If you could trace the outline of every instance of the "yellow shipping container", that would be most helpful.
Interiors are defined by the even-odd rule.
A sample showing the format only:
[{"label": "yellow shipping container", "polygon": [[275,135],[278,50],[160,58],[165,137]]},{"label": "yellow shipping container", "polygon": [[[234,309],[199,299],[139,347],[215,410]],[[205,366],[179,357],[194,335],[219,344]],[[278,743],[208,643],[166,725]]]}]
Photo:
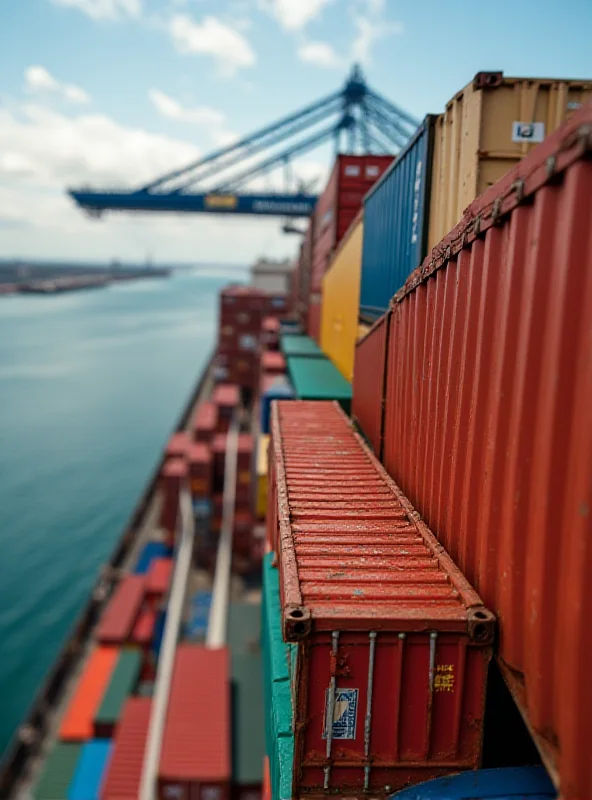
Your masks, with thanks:
[{"label": "yellow shipping container", "polygon": [[432,173],[428,243],[431,250],[461,219],[465,208],[480,194],[499,179],[538,143],[555,130],[584,103],[592,98],[592,81],[572,80],[505,78],[502,73],[479,73],[472,82],[450,100],[444,113],[436,119]]},{"label": "yellow shipping container", "polygon": [[361,217],[341,243],[323,280],[323,297],[321,317],[321,348],[347,380],[351,382],[353,373],[355,346],[358,336],[358,323],[363,232],[363,223]]},{"label": "yellow shipping container", "polygon": [[258,439],[257,448],[256,477],[257,475],[256,492],[256,515],[258,519],[265,519],[267,506],[268,482],[268,449],[270,436],[267,434],[260,434]]}]

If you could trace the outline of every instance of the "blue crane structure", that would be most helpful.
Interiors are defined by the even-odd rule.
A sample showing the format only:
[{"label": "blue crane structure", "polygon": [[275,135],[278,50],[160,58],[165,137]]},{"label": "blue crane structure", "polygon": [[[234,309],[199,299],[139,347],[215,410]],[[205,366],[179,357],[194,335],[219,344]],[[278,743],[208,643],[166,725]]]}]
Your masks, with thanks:
[{"label": "blue crane structure", "polygon": [[249,191],[249,181],[283,167],[286,183],[290,184],[290,167],[292,159],[333,139],[336,152],[394,154],[405,145],[419,123],[411,116],[368,87],[359,68],[355,66],[342,89],[298,111],[184,167],[173,171],[136,190],[121,190],[69,189],[69,193],[76,203],[92,215],[98,216],[105,210],[239,214],[290,217],[307,217],[314,208],[317,198],[311,191],[311,186],[302,182],[292,191],[259,192]]}]

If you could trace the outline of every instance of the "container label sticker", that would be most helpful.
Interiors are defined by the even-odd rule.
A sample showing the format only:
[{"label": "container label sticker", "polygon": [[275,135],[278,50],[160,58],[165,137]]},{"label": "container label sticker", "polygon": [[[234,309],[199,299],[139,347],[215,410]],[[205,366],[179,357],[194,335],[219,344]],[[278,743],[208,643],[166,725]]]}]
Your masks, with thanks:
[{"label": "container label sticker", "polygon": [[[356,728],[358,697],[359,689],[341,689],[337,688],[335,691],[335,701],[333,717],[332,734],[332,739],[356,739]],[[324,729],[323,738],[327,739],[328,727],[327,722],[329,713],[330,699],[330,689],[326,689],[326,693]]]},{"label": "container label sticker", "polygon": [[346,165],[344,170],[344,174],[347,176],[357,176],[360,174],[360,170],[359,166],[355,165]]},{"label": "container label sticker", "polygon": [[177,785],[169,785],[164,788],[164,795],[167,799],[169,798],[173,799],[178,798],[182,798],[184,795],[184,787]]},{"label": "container label sticker", "polygon": [[512,142],[526,142],[539,143],[543,141],[545,137],[545,124],[540,122],[529,122],[531,123],[515,121],[512,126]]},{"label": "container label sticker", "polygon": [[453,692],[454,690],[455,677],[453,664],[440,664],[436,666],[436,672],[434,680],[434,690],[437,692]]},{"label": "container label sticker", "polygon": [[366,168],[365,173],[367,178],[377,177],[379,173],[379,167],[375,165],[368,165]]}]

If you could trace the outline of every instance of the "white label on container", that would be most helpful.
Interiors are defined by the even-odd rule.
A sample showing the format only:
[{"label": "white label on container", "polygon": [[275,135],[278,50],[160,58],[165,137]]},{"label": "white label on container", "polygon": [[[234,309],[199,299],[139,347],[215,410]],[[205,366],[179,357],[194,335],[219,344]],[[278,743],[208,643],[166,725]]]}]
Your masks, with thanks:
[{"label": "white label on container", "polygon": [[344,175],[349,176],[357,176],[360,174],[360,170],[359,166],[355,165],[346,165],[344,169]]},{"label": "white label on container", "polygon": [[251,335],[242,335],[239,339],[239,349],[247,351],[252,351],[256,349],[257,344],[257,340],[255,336]]},{"label": "white label on container", "polygon": [[533,122],[529,123],[525,122],[520,122],[514,121],[512,127],[512,141],[517,142],[526,142],[539,143],[543,141],[545,137],[545,124],[540,122]]},{"label": "white label on container", "polygon": [[422,161],[418,160],[416,168],[414,187],[413,212],[412,219],[412,228],[411,243],[416,244],[418,240],[418,231],[419,213],[420,195],[422,179],[421,180],[422,172]]},{"label": "white label on container", "polygon": [[569,101],[567,104],[567,110],[570,111],[575,111],[579,109],[583,105],[579,102],[575,101]]},{"label": "white label on container", "polygon": [[379,167],[375,165],[368,165],[365,171],[366,177],[374,177],[378,176],[379,172]]},{"label": "white label on container", "polygon": [[[332,739],[356,739],[356,728],[358,697],[359,689],[341,689],[337,688],[335,691],[335,699],[332,726]],[[327,738],[328,728],[328,721],[330,701],[330,689],[326,689],[326,693],[324,729],[323,738]]]}]

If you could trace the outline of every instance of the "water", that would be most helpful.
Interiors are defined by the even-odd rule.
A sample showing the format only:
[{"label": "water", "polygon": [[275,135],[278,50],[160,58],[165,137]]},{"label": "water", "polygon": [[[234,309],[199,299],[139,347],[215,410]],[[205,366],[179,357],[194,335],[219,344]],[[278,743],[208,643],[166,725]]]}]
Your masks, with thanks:
[{"label": "water", "polygon": [[0,648],[0,753],[21,719],[87,596],[99,569],[111,551],[144,486],[213,346],[217,308],[216,293],[229,277],[180,274],[169,280],[155,280],[51,297],[21,296],[0,298]]}]

